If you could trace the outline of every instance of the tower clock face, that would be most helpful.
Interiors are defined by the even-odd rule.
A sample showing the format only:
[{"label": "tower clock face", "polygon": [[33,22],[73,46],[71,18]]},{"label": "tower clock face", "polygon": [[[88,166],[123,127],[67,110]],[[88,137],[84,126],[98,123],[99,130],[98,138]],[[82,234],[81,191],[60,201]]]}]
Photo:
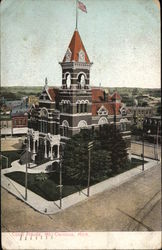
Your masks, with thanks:
[{"label": "tower clock face", "polygon": [[85,54],[83,50],[82,49],[79,53],[79,61],[81,62],[85,62]]},{"label": "tower clock face", "polygon": [[71,58],[71,52],[69,48],[66,53],[66,62],[70,62]]}]

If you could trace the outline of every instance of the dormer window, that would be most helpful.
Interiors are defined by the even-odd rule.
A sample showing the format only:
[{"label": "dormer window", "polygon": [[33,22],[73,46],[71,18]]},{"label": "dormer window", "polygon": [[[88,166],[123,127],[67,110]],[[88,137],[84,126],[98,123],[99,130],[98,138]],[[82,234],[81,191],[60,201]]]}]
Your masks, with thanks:
[{"label": "dormer window", "polygon": [[97,111],[98,115],[101,115],[99,116],[104,115],[108,115],[108,113],[107,109],[103,106],[101,106],[101,108]]},{"label": "dormer window", "polygon": [[83,50],[80,50],[79,55],[79,62],[85,62],[85,54]]},{"label": "dormer window", "polygon": [[71,60],[71,54],[72,54],[70,49],[68,47],[65,57],[65,62],[70,62]]},{"label": "dormer window", "polygon": [[125,106],[121,107],[120,112],[122,116],[128,115],[127,114],[127,112],[125,107],[123,107]]}]

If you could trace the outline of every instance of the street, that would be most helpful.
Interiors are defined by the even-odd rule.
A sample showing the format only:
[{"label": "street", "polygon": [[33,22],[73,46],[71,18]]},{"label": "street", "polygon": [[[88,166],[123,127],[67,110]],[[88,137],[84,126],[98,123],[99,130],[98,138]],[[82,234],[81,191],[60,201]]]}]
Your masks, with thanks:
[{"label": "street", "polygon": [[132,178],[127,182],[114,189],[105,191],[101,193],[89,197],[89,199],[81,202],[65,210],[53,215],[45,215],[38,213],[21,201],[17,199],[2,188],[1,196],[2,205],[1,209],[2,227],[2,232],[17,231],[86,231],[161,231],[161,167],[160,163],[143,173],[140,174]]}]

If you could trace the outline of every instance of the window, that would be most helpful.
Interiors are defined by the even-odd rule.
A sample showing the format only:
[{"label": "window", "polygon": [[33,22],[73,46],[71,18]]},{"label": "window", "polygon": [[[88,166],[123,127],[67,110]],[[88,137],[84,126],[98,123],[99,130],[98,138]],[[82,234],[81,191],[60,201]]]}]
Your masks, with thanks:
[{"label": "window", "polygon": [[86,85],[86,82],[87,78],[84,72],[80,72],[77,77],[78,87],[79,89],[83,88],[84,89]]},{"label": "window", "polygon": [[65,127],[64,125],[63,130],[63,136],[68,137],[68,127]]},{"label": "window", "polygon": [[120,125],[120,130],[123,131],[124,131],[124,127],[122,122]]},{"label": "window", "polygon": [[70,74],[68,74],[66,80],[66,84],[67,88],[70,88],[71,83]]},{"label": "window", "polygon": [[108,110],[102,105],[97,112],[99,116],[100,115],[108,115]]},{"label": "window", "polygon": [[87,112],[87,104],[85,104],[84,107],[84,112]]},{"label": "window", "polygon": [[85,76],[83,75],[81,75],[80,84],[81,88],[84,88],[85,84]]},{"label": "window", "polygon": [[68,137],[68,129],[69,125],[68,121],[64,120],[62,123],[62,134],[63,136]]},{"label": "window", "polygon": [[77,113],[80,113],[79,103],[78,105],[77,103]]},{"label": "window", "polygon": [[84,104],[79,105],[81,106],[80,111],[82,114],[84,111]]}]

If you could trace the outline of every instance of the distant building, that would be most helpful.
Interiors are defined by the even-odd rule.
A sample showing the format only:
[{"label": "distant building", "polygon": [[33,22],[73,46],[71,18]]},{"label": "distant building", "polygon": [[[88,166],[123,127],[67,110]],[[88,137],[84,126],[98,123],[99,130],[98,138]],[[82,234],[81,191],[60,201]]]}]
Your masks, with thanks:
[{"label": "distant building", "polygon": [[134,106],[132,107],[127,107],[132,114],[132,119],[133,117],[132,122],[134,124],[138,126],[136,127],[141,127],[143,126],[143,122],[146,117],[150,117],[153,116],[154,112],[154,108],[150,107],[144,107]]},{"label": "distant building", "polygon": [[[148,117],[144,119],[144,124],[143,122],[144,127],[144,130],[149,136],[150,137],[154,138],[156,140],[158,136],[158,138],[161,143],[161,116],[151,116],[153,117]],[[149,134],[148,132],[149,130]]]},{"label": "distant building", "polygon": [[12,114],[11,110],[6,112],[1,112],[1,118],[0,116],[1,124],[0,122],[1,128],[1,137],[6,136],[11,135],[9,136],[19,135],[23,135],[27,134],[28,126],[28,116],[27,112],[25,113],[20,113]]},{"label": "distant building", "polygon": [[12,130],[12,122],[11,111],[5,111],[7,112],[1,111],[0,118],[0,124],[1,136],[6,135],[12,135],[13,131]]},{"label": "distant building", "polygon": [[19,113],[12,114],[12,125],[13,129],[16,128],[21,128],[28,127],[28,115],[27,111],[26,113],[19,112]]}]

